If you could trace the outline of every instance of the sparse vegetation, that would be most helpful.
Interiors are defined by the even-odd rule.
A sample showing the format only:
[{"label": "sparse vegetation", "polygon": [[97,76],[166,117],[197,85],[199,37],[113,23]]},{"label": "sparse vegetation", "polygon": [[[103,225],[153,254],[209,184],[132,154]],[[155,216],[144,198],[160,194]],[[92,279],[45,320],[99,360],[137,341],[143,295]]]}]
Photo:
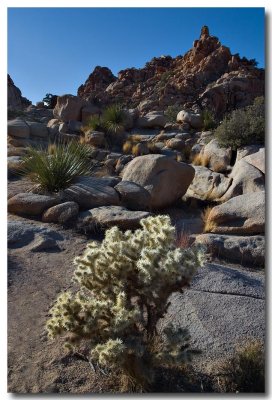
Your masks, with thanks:
[{"label": "sparse vegetation", "polygon": [[207,167],[209,166],[210,159],[209,156],[206,155],[202,153],[198,153],[200,154],[195,155],[192,161],[192,164],[196,166],[200,166]]},{"label": "sparse vegetation", "polygon": [[214,207],[209,206],[205,208],[201,215],[202,220],[204,224],[204,231],[205,233],[212,232],[216,227],[217,226],[215,222],[211,221],[209,217],[210,217],[210,214],[213,208]]},{"label": "sparse vegetation", "polygon": [[80,290],[75,294],[68,292],[60,294],[50,312],[51,317],[47,323],[48,336],[53,339],[60,335],[66,338],[66,347],[74,351],[82,346],[90,362],[119,376],[120,391],[144,391],[152,388],[155,377],[155,369],[161,365],[169,367],[182,364],[190,359],[189,336],[187,331],[171,324],[158,331],[158,323],[167,311],[169,305],[168,300],[171,293],[180,291],[188,285],[196,270],[202,263],[203,256],[201,249],[194,247],[184,249],[175,247],[175,228],[171,225],[169,217],[160,215],[141,220],[141,228],[134,232],[128,231],[123,233],[116,227],[107,230],[103,243],[92,242],[88,245],[84,255],[75,259],[76,268],[73,279],[80,285]]},{"label": "sparse vegetation", "polygon": [[259,97],[254,100],[254,104],[243,109],[234,110],[231,114],[225,117],[220,125],[215,129],[215,136],[222,147],[230,147],[234,150],[242,146],[254,144],[264,144],[265,136],[265,108],[264,97]]},{"label": "sparse vegetation", "polygon": [[122,149],[124,153],[129,154],[131,154],[133,146],[133,142],[130,140],[126,140],[126,141],[123,145]]},{"label": "sparse vegetation", "polygon": [[208,110],[204,110],[202,113],[203,123],[203,130],[206,131],[214,129],[216,126],[216,122],[213,113]]},{"label": "sparse vegetation", "polygon": [[83,132],[85,133],[90,130],[93,131],[99,131],[104,130],[103,123],[99,115],[93,114],[95,115],[90,116],[82,129]]},{"label": "sparse vegetation", "polygon": [[8,110],[8,120],[11,120],[19,117],[24,118],[26,117],[26,112],[22,110]]},{"label": "sparse vegetation", "polygon": [[259,341],[252,340],[241,347],[237,349],[233,357],[221,364],[219,368],[219,388],[221,392],[248,393],[265,393],[265,358],[263,346]]},{"label": "sparse vegetation", "polygon": [[164,114],[166,117],[168,122],[175,123],[176,123],[177,115],[180,110],[180,108],[179,107],[175,105],[170,105],[172,106],[168,106],[165,111]]},{"label": "sparse vegetation", "polygon": [[74,141],[71,141],[67,143],[58,142],[60,143],[51,144],[45,149],[29,148],[28,153],[23,159],[22,173],[28,175],[31,180],[38,185],[41,190],[52,192],[57,192],[69,186],[78,176],[85,175],[89,175],[91,171],[90,154],[90,150],[88,146]]}]

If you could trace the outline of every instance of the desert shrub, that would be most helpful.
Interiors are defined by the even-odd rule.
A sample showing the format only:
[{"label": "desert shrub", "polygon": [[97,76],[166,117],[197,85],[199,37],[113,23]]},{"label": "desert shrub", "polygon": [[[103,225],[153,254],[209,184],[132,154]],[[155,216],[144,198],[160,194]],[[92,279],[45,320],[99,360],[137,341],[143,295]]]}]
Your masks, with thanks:
[{"label": "desert shrub", "polygon": [[104,129],[103,127],[103,123],[99,115],[93,114],[95,115],[90,116],[87,120],[87,121],[82,129],[84,133],[90,130],[93,131],[100,131]]},{"label": "desert shrub", "polygon": [[171,225],[169,217],[161,215],[140,220],[141,228],[134,232],[128,231],[122,232],[116,227],[107,230],[102,243],[94,242],[89,243],[83,256],[75,258],[74,281],[79,284],[79,289],[76,293],[64,292],[60,294],[50,312],[50,318],[47,322],[48,336],[53,339],[60,335],[66,339],[66,347],[71,350],[84,352],[95,367],[107,369],[117,375],[121,391],[134,390],[141,391],[151,387],[154,377],[154,369],[160,365],[178,365],[190,358],[192,352],[188,349],[189,343],[189,336],[187,331],[170,324],[158,331],[158,323],[165,314],[170,304],[168,299],[172,292],[181,292],[190,282],[197,268],[202,264],[203,256],[202,249],[198,247],[183,249],[176,247],[175,228]]},{"label": "desert shrub", "polygon": [[265,358],[262,344],[258,341],[252,340],[236,350],[236,353],[228,360],[221,364],[219,368],[219,384],[221,391],[229,392],[260,393],[264,393],[265,389]]},{"label": "desert shrub", "polygon": [[168,122],[175,123],[177,119],[177,114],[179,113],[180,109],[179,107],[175,105],[170,105],[172,106],[168,106],[164,113],[164,114],[166,117]]},{"label": "desert shrub", "polygon": [[231,114],[225,117],[220,125],[215,129],[215,136],[222,147],[230,147],[234,150],[242,146],[254,144],[264,144],[265,136],[265,110],[264,97],[259,97],[254,100],[254,104],[243,109],[234,110]]},{"label": "desert shrub", "polygon": [[88,146],[74,141],[71,141],[67,143],[58,142],[60,143],[51,144],[45,149],[32,147],[28,149],[28,154],[23,159],[22,173],[28,175],[31,180],[38,185],[41,190],[52,192],[57,192],[69,186],[78,176],[90,174],[91,170],[90,155],[90,150]]},{"label": "desert shrub", "polygon": [[213,113],[208,110],[204,110],[202,113],[203,123],[203,130],[205,131],[213,129],[216,127],[216,122]]}]

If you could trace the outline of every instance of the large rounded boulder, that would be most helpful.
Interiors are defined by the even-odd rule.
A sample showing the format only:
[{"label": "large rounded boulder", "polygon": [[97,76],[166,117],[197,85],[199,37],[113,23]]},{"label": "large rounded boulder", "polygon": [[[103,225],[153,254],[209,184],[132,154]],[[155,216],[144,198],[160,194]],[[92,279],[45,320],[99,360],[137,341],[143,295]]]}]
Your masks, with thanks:
[{"label": "large rounded boulder", "polygon": [[194,168],[184,163],[178,162],[171,158],[163,155],[155,154],[148,155],[137,157],[127,164],[123,172],[123,181],[130,181],[142,186],[150,193],[151,197],[150,202],[151,208],[156,209],[160,209],[168,206],[172,204],[182,197],[186,192],[194,177],[195,173]]}]

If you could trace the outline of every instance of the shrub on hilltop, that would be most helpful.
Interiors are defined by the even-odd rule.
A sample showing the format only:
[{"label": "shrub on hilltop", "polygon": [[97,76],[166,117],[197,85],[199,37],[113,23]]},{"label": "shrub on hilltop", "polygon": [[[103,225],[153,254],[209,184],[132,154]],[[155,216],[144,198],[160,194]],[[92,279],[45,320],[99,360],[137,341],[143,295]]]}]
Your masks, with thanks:
[{"label": "shrub on hilltop", "polygon": [[215,136],[222,147],[230,147],[234,150],[242,146],[254,144],[264,144],[265,136],[265,108],[264,97],[255,98],[254,103],[246,108],[234,110],[231,114],[225,117],[222,122],[215,131]]},{"label": "shrub on hilltop", "polygon": [[53,339],[59,336],[65,337],[68,349],[80,349],[80,345],[85,344],[85,352],[90,362],[99,367],[118,374],[121,391],[133,390],[142,391],[150,388],[154,380],[154,370],[161,365],[168,366],[180,365],[191,357],[188,332],[171,324],[159,328],[158,324],[169,308],[169,296],[174,292],[181,292],[190,282],[196,270],[202,264],[202,251],[197,247],[183,249],[176,247],[175,228],[171,225],[169,216],[155,216],[141,220],[141,230],[121,232],[116,226],[108,230],[102,243],[94,242],[89,243],[84,255],[75,259],[76,268],[73,279],[79,284],[79,292],[64,292],[60,294],[50,312],[51,317],[47,322],[48,336]]}]

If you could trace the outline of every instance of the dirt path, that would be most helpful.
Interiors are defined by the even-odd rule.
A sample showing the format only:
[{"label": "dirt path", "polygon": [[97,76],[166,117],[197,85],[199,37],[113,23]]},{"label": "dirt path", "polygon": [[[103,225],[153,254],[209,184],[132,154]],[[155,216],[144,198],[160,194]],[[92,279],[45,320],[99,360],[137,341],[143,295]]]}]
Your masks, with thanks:
[{"label": "dirt path", "polygon": [[47,339],[44,327],[46,322],[48,309],[60,291],[69,287],[74,267],[72,263],[75,256],[81,254],[85,247],[87,239],[70,231],[57,230],[65,237],[62,243],[62,251],[52,252],[26,253],[25,248],[9,250],[8,269],[9,267],[8,280],[9,285],[8,292],[8,388],[9,392],[24,393],[53,392],[69,392],[78,393],[102,391],[101,384],[86,362],[75,357],[65,355],[60,342],[51,342]]}]

